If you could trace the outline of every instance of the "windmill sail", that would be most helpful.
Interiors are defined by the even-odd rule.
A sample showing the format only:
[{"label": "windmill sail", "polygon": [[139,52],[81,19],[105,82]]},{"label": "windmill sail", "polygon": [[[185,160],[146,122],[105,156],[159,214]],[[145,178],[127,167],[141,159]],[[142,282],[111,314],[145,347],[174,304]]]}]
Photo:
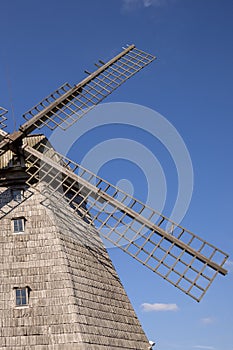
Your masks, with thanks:
[{"label": "windmill sail", "polygon": [[227,272],[224,267],[228,255],[203,239],[171,221],[167,218],[94,174],[56,152],[44,144],[41,144],[35,149],[27,145],[24,149],[26,155],[27,173],[29,177],[27,181],[29,186],[37,188],[40,183],[46,183],[46,189],[43,194],[51,198],[51,194],[57,196],[58,200],[63,200],[86,221],[95,226],[103,238],[108,242],[120,248],[147,267],[196,300],[200,301],[219,272],[224,276]]},{"label": "windmill sail", "polygon": [[52,130],[59,127],[65,130],[72,125],[83,116],[131,77],[154,60],[155,56],[149,54],[136,48],[134,44],[125,49],[107,63],[100,61],[100,66],[95,72],[91,73],[83,80],[78,84],[73,87],[67,83],[59,88],[34,107],[24,114],[24,118],[28,121],[20,127],[19,131],[14,134],[8,139],[3,140],[0,144],[1,153],[8,149],[10,144],[18,139],[22,139],[23,136],[27,135],[34,130],[45,126]]},{"label": "windmill sail", "polygon": [[[0,106],[0,130],[6,128],[6,124],[5,123],[7,120],[6,114],[9,112],[4,108]],[[0,134],[1,136],[1,132]]]}]

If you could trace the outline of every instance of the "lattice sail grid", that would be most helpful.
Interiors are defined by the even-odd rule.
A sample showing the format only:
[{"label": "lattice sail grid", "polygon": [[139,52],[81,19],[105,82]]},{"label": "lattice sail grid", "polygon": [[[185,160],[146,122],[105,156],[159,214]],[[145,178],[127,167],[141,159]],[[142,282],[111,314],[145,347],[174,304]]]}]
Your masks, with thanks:
[{"label": "lattice sail grid", "polygon": [[[107,63],[101,62],[99,69],[92,73],[85,79],[73,88],[69,84],[65,84],[26,113],[24,114],[24,118],[30,121],[31,117],[35,128],[39,128],[46,126],[53,130],[58,126],[64,130],[73,124],[91,109],[99,103],[127,80],[143,68],[153,61],[155,57],[145,52],[138,49],[133,45],[131,45],[114,58]],[[25,125],[20,128],[24,131],[28,126],[27,122]]]},{"label": "lattice sail grid", "polygon": [[37,187],[38,183],[44,182],[49,190],[48,194],[42,193],[50,198],[52,191],[57,196],[66,200],[67,204],[83,218],[96,228],[104,239],[117,246],[147,267],[199,302],[218,273],[225,275],[227,271],[223,267],[228,257],[224,252],[187,230],[171,221],[164,216],[82,167],[43,145],[36,150],[27,146],[25,150],[27,154],[27,172],[29,176],[28,185]]},{"label": "lattice sail grid", "polygon": [[4,123],[8,120],[7,119],[5,115],[9,112],[7,110],[0,106],[0,129],[2,129],[6,128],[6,124]]}]

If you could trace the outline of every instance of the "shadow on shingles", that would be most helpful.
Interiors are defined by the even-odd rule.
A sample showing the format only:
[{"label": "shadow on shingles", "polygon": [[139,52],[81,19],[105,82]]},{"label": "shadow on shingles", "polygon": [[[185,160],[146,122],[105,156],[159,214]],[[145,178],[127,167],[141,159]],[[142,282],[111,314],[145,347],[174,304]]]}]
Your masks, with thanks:
[{"label": "shadow on shingles", "polygon": [[86,248],[96,261],[102,265],[115,279],[119,281],[119,278],[115,272],[110,259],[108,256],[107,250],[105,248],[103,242],[95,228],[90,224],[86,220],[79,216],[77,212],[73,212],[66,203],[62,203],[62,201],[58,199],[54,200],[51,195],[51,198],[47,198],[41,201],[42,205],[51,210],[57,221],[58,225],[62,231],[62,236],[74,244],[78,244]]},{"label": "shadow on shingles", "polygon": [[18,207],[23,203],[34,194],[33,193],[30,189],[25,190],[22,196],[22,197],[21,201],[17,201],[12,198],[11,189],[7,188],[5,191],[1,193],[1,197],[6,199],[1,202],[0,203],[0,219],[4,217]]}]

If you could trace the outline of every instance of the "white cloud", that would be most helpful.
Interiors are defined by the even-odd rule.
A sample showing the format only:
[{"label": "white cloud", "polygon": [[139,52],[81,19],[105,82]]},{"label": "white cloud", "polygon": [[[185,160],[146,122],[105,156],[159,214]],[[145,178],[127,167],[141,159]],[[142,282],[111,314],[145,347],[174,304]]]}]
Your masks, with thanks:
[{"label": "white cloud", "polygon": [[138,8],[145,7],[145,8],[152,7],[159,7],[165,5],[167,2],[167,0],[123,0],[123,10],[129,11],[134,10]]},{"label": "white cloud", "polygon": [[202,318],[201,321],[202,324],[207,324],[205,325],[210,324],[211,324],[215,322],[215,318],[211,317],[204,317],[206,318]]},{"label": "white cloud", "polygon": [[155,311],[155,312],[160,311],[175,311],[179,310],[178,306],[176,304],[172,304],[156,303],[152,304],[148,303],[143,303],[141,306],[143,310],[144,311],[148,312]]},{"label": "white cloud", "polygon": [[216,349],[212,346],[197,345],[193,346],[193,348],[197,349],[208,350],[212,350]]}]

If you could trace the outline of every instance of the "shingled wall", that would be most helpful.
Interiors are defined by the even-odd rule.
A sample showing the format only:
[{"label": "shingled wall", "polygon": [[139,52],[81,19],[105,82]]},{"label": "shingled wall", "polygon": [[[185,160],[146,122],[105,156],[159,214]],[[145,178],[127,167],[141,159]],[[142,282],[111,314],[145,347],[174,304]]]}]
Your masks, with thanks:
[{"label": "shingled wall", "polygon": [[[144,350],[148,349],[149,344],[104,246],[96,231],[55,198],[46,201],[39,192],[30,190],[32,195],[17,206],[1,219],[0,234],[0,349],[30,349],[34,350],[51,349],[103,350],[110,349]],[[29,306],[15,307],[15,287],[30,287]],[[0,192],[0,203],[1,209],[13,202],[11,189],[1,187]],[[12,219],[17,217],[25,217],[25,233],[12,233]]]}]

